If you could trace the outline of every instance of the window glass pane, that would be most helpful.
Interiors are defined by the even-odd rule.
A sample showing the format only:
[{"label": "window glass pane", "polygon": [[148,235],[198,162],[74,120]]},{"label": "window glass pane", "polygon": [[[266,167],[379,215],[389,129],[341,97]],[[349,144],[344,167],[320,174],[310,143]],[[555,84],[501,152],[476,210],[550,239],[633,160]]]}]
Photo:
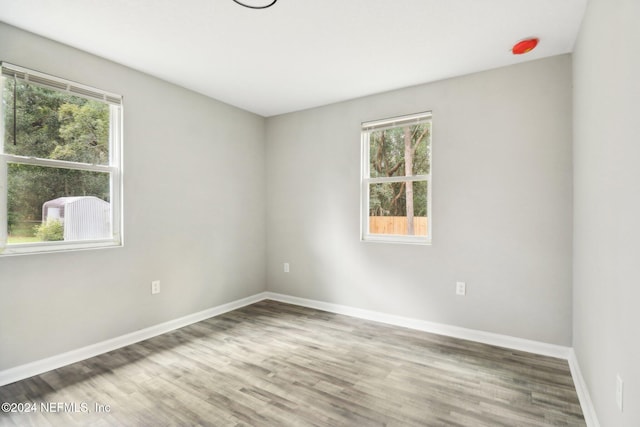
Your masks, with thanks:
[{"label": "window glass pane", "polygon": [[47,241],[73,241],[111,238],[110,178],[109,173],[65,169],[10,163],[8,169],[8,244],[29,243]]},{"label": "window glass pane", "polygon": [[369,133],[369,155],[370,177],[382,177],[403,176],[422,175],[430,173],[431,122],[426,122],[417,125],[380,130]]},{"label": "window glass pane", "polygon": [[109,164],[109,131],[110,109],[108,104],[33,85],[19,79],[6,78],[3,93],[5,134],[4,143],[4,152],[9,154],[103,165]]},{"label": "window glass pane", "polygon": [[380,183],[369,184],[369,234],[407,235],[427,236],[428,221],[427,216],[427,181],[417,181],[415,182]]}]

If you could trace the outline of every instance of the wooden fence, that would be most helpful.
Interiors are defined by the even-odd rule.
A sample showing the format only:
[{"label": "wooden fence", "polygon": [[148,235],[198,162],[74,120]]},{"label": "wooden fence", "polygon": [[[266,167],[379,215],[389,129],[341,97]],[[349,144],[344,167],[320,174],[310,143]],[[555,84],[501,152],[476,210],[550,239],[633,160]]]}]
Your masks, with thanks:
[{"label": "wooden fence", "polygon": [[[384,234],[407,235],[407,217],[379,216],[369,216],[369,232],[372,234]],[[414,217],[414,235],[420,235],[427,236],[427,217]]]}]

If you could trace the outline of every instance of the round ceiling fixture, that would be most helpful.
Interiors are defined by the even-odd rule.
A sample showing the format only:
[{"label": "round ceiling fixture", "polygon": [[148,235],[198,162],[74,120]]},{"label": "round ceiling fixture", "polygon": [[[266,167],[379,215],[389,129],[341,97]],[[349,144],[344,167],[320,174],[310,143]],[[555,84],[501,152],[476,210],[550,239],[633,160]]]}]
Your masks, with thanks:
[{"label": "round ceiling fixture", "polygon": [[519,55],[527,53],[534,49],[538,45],[539,39],[537,38],[531,38],[520,41],[513,46],[512,51],[513,55]]},{"label": "round ceiling fixture", "polygon": [[252,9],[265,9],[270,7],[274,5],[278,0],[248,0],[246,1],[232,0],[236,3],[242,6]]}]

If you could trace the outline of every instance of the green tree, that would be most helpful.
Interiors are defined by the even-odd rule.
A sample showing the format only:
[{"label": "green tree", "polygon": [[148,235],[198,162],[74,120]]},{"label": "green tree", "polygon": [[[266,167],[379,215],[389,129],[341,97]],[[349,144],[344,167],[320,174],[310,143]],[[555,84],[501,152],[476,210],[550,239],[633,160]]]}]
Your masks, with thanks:
[{"label": "green tree", "polygon": [[96,164],[108,164],[109,110],[106,105],[93,102],[87,102],[82,105],[67,103],[61,105],[58,112],[60,141],[52,151],[50,158],[54,159]]},{"label": "green tree", "polygon": [[[385,177],[423,175],[430,173],[430,122],[421,124],[375,131],[370,134],[370,169],[371,177]],[[372,184],[370,192],[370,216],[407,216],[408,234],[414,234],[414,216],[427,216],[427,188],[425,182],[402,182],[394,183]]]}]

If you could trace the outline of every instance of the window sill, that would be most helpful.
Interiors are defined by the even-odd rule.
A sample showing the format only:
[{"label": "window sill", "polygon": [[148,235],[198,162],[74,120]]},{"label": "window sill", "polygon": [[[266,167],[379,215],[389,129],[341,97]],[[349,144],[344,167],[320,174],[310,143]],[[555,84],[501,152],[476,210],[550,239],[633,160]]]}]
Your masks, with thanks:
[{"label": "window sill", "polygon": [[432,245],[431,239],[427,237],[413,237],[397,235],[366,235],[361,237],[361,242],[370,243],[379,243],[398,244],[419,245],[424,246],[428,246]]},{"label": "window sill", "polygon": [[71,252],[85,250],[102,249],[123,247],[122,241],[109,240],[107,241],[101,240],[99,241],[89,241],[60,243],[62,242],[17,244],[0,247],[0,257],[50,253]]}]

